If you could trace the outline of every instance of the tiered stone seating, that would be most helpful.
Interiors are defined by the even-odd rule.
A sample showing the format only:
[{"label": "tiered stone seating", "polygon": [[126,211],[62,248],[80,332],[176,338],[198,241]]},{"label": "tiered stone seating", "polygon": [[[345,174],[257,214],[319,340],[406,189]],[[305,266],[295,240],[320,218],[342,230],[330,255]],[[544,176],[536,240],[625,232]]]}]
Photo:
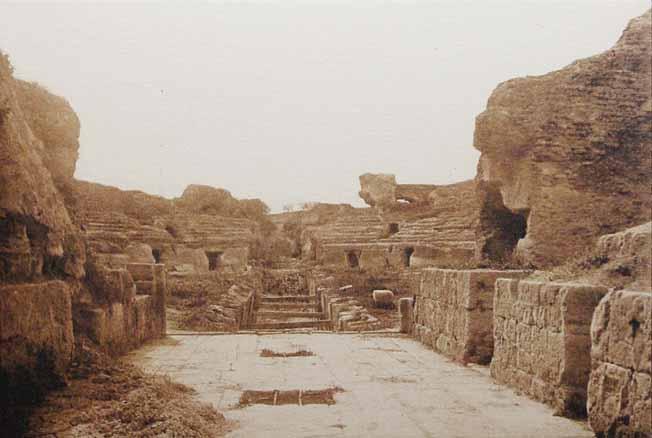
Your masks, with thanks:
[{"label": "tiered stone seating", "polygon": [[161,218],[159,222],[163,222],[172,226],[177,234],[177,242],[185,245],[189,247],[232,247],[247,246],[254,238],[254,234],[257,224],[247,219],[232,218],[210,215],[200,215],[176,214],[176,215],[164,218]]},{"label": "tiered stone seating", "polygon": [[443,213],[440,215],[411,222],[405,222],[400,224],[400,228],[398,232],[386,238],[379,240],[384,243],[392,243],[407,244],[425,246],[434,246],[439,247],[443,245],[473,249],[475,244],[475,237],[470,217],[451,216]]},{"label": "tiered stone seating", "polygon": [[359,244],[373,242],[383,237],[385,226],[381,217],[376,213],[371,213],[365,209],[361,212],[340,217],[334,222],[321,228],[315,233],[315,237],[324,245],[333,244]]}]

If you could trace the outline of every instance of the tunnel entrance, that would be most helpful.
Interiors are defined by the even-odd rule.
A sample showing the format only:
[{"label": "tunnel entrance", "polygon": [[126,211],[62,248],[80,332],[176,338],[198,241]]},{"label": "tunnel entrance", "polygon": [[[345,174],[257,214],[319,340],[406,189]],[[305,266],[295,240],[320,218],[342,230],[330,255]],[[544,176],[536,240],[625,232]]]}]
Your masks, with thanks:
[{"label": "tunnel entrance", "polygon": [[205,251],[206,255],[208,259],[209,265],[209,271],[217,271],[221,264],[222,252],[212,251]]},{"label": "tunnel entrance", "polygon": [[388,230],[388,234],[391,235],[398,233],[399,229],[399,224],[397,223],[389,223]]},{"label": "tunnel entrance", "polygon": [[156,248],[154,248],[152,249],[152,253],[155,263],[157,264],[161,263],[161,250]]},{"label": "tunnel entrance", "polygon": [[349,251],[347,254],[347,262],[349,267],[351,268],[355,268],[359,267],[359,257],[357,253],[353,251]]},{"label": "tunnel entrance", "polygon": [[410,267],[411,263],[411,258],[414,252],[414,248],[410,247],[404,249],[403,258],[404,266],[406,267]]},{"label": "tunnel entrance", "polygon": [[502,262],[510,260],[519,240],[525,237],[527,233],[527,226],[530,210],[528,209],[510,210],[504,205],[502,195],[496,186],[484,186],[480,192],[483,197],[480,215],[480,227],[479,231],[483,242],[480,249],[482,258]]}]

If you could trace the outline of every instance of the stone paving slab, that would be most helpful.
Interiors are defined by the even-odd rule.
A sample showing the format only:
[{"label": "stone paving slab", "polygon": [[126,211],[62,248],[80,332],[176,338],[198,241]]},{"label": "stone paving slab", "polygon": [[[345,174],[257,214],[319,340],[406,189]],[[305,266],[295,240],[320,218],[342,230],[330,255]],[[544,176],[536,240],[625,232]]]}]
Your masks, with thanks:
[{"label": "stone paving slab", "polygon": [[[551,415],[553,411],[544,405],[515,394],[512,390],[493,383],[486,367],[459,365],[428,349],[413,339],[394,335],[388,336],[315,333],[305,334],[194,336],[172,336],[179,344],[145,347],[131,355],[131,360],[151,372],[169,374],[173,379],[197,389],[198,398],[211,403],[229,419],[237,421],[240,425],[228,436],[233,437],[496,437],[593,437],[586,424]],[[243,390],[314,390],[340,386],[345,391],[335,394],[335,405],[280,406],[254,405],[243,408],[237,405]],[[303,349],[314,352],[314,356],[298,357],[260,357],[263,348],[284,353]]]}]

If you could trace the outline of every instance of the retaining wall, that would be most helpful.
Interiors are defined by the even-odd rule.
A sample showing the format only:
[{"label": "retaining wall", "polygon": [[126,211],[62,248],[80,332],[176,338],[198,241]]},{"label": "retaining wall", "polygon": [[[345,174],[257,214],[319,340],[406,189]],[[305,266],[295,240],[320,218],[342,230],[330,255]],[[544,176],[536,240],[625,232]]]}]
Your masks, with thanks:
[{"label": "retaining wall", "polygon": [[496,283],[494,310],[494,354],[491,363],[491,374],[498,382],[515,388],[538,400],[555,407],[557,414],[569,416],[583,416],[586,412],[586,391],[590,370],[590,325],[594,310],[600,300],[608,291],[605,287],[517,280],[513,279],[499,279]]},{"label": "retaining wall", "polygon": [[489,364],[493,353],[493,321],[494,285],[497,278],[506,278],[523,277],[529,273],[525,271],[461,270],[436,269],[422,269],[420,286],[417,291],[414,315],[414,334],[417,339],[439,352],[458,361]]},{"label": "retaining wall", "polygon": [[629,436],[652,437],[652,292],[619,291],[610,293],[603,298],[594,313],[591,328],[591,372],[588,387],[588,401],[587,406],[589,423],[594,432],[599,436]]}]

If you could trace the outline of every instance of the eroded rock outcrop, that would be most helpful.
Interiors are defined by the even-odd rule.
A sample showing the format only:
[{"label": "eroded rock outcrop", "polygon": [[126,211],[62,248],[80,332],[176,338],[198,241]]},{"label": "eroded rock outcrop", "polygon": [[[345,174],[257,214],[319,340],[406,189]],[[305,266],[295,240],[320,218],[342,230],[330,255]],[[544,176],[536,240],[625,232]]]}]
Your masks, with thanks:
[{"label": "eroded rock outcrop", "polygon": [[[77,229],[73,224],[64,203],[63,197],[55,185],[53,174],[44,163],[47,158],[44,142],[34,134],[28,122],[38,119],[34,111],[24,111],[21,105],[19,89],[22,85],[13,78],[10,64],[4,55],[0,54],[0,160],[2,167],[0,174],[0,281],[27,281],[44,276],[61,278],[68,277],[79,278],[83,277],[84,249]],[[50,95],[44,90],[40,90],[33,99],[45,98],[47,102],[61,99]],[[65,178],[63,168],[70,167],[68,162],[64,167],[52,163],[51,168],[57,170],[57,177]],[[35,123],[37,133],[41,133],[40,125]]]},{"label": "eroded rock outcrop", "polygon": [[[74,342],[72,304],[78,293],[84,273],[85,249],[79,230],[71,221],[61,189],[71,176],[69,169],[74,167],[74,154],[53,152],[57,149],[53,136],[60,135],[66,139],[61,142],[62,149],[74,149],[79,132],[74,120],[63,123],[70,116],[69,107],[65,101],[34,84],[25,84],[15,79],[7,57],[0,51],[0,424],[10,418],[16,405],[26,401],[34,401],[46,390],[61,383],[72,356]],[[58,132],[59,123],[64,124]]]},{"label": "eroded rock outcrop", "polygon": [[513,252],[519,260],[542,266],[559,262],[594,244],[597,237],[650,220],[652,198],[650,189],[652,137],[651,58],[650,11],[630,22],[617,44],[605,53],[576,62],[563,69],[541,76],[516,79],[500,84],[490,97],[486,111],[477,117],[474,144],[482,153],[478,167],[477,181],[481,204],[480,225],[478,229],[478,249],[481,256],[491,259],[509,259]]}]

